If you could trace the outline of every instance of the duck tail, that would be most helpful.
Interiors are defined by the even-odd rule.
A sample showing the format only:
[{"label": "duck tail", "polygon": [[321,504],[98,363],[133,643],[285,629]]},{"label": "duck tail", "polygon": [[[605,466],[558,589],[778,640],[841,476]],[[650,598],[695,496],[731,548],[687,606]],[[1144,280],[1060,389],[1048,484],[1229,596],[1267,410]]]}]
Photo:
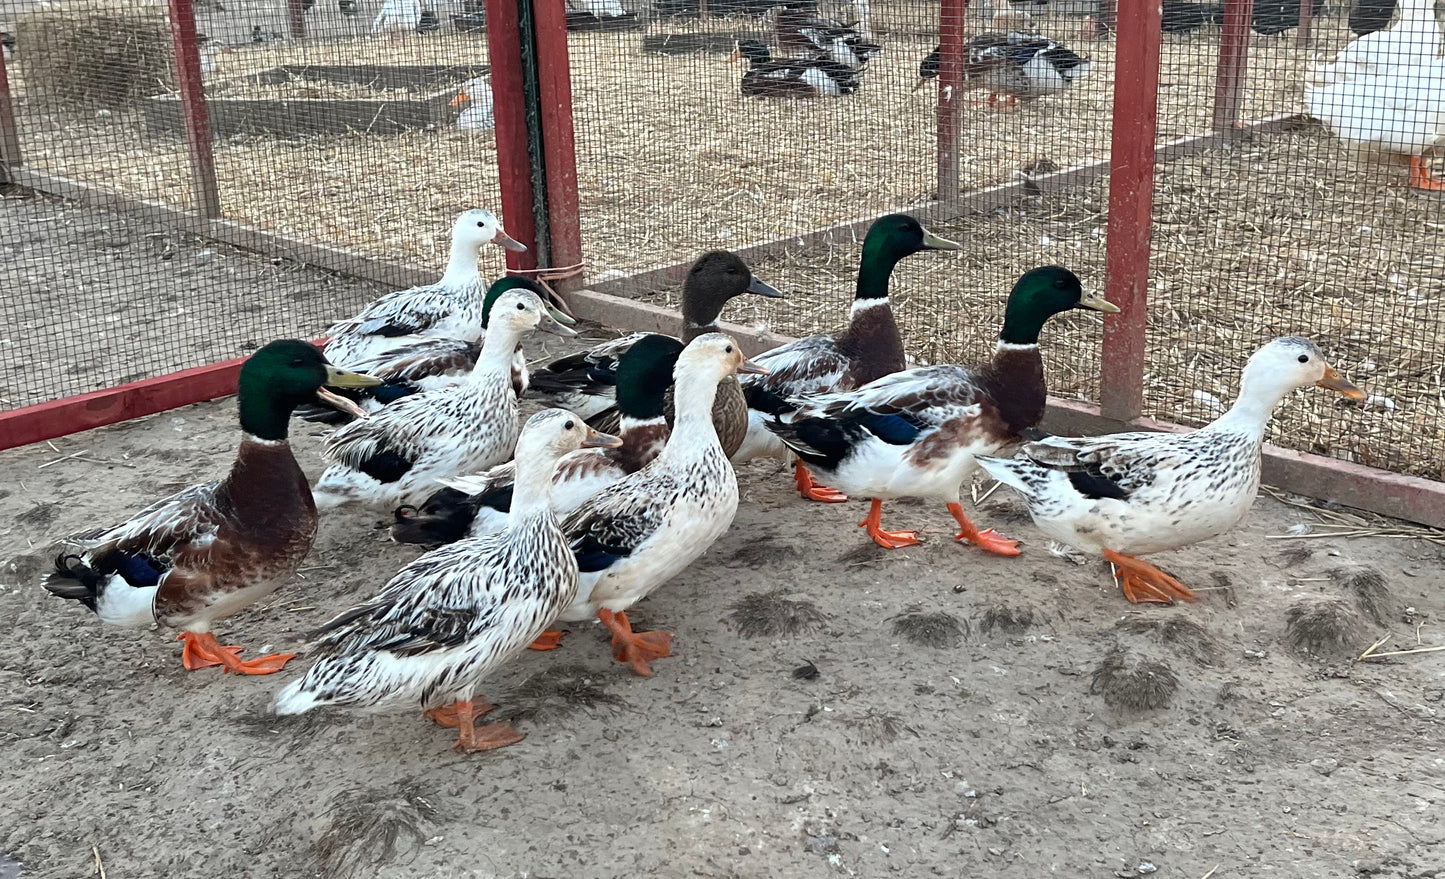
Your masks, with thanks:
[{"label": "duck tail", "polygon": [[49,573],[42,582],[42,586],[50,593],[64,599],[78,601],[97,614],[100,594],[108,578],[85,563],[80,555],[63,553],[55,558],[55,570]]},{"label": "duck tail", "polygon": [[275,714],[283,716],[301,714],[330,703],[321,700],[316,692],[305,687],[308,680],[304,677],[290,683],[278,693],[274,705]]},{"label": "duck tail", "polygon": [[46,590],[59,597],[80,602],[92,610],[107,624],[126,626],[149,625],[155,621],[153,603],[158,587],[160,573],[145,556],[121,556],[117,561],[132,571],[133,578],[141,581],[140,586],[129,582],[122,571],[108,574],[91,566],[80,555],[64,553],[55,558],[55,568],[41,584]]},{"label": "duck tail", "polygon": [[1026,498],[1033,496],[1033,489],[1025,478],[1019,467],[1020,461],[1015,459],[987,456],[980,456],[975,459],[977,463],[988,475],[1001,483],[1010,487]]},{"label": "duck tail", "polygon": [[436,492],[419,508],[404,506],[395,509],[395,521],[390,530],[391,539],[395,542],[433,547],[451,543],[466,537],[479,510],[485,503],[487,494],[474,495],[446,486]]}]

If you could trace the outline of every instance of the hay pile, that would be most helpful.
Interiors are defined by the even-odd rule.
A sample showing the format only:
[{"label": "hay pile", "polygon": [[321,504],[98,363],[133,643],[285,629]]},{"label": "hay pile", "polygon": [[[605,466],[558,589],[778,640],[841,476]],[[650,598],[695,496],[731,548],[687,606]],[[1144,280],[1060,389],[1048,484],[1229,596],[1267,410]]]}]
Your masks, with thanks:
[{"label": "hay pile", "polygon": [[18,19],[17,41],[25,49],[17,55],[22,75],[30,94],[53,108],[121,108],[135,105],[141,98],[171,89],[174,78],[171,35],[163,10],[152,3],[91,1],[41,8]]}]

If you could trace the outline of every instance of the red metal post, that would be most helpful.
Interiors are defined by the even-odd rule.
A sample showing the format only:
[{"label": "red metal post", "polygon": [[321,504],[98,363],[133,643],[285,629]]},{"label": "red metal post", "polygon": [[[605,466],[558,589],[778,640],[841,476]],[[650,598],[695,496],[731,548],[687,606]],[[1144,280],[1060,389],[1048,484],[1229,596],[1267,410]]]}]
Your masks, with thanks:
[{"label": "red metal post", "polygon": [[1213,127],[1218,128],[1236,127],[1239,123],[1239,111],[1245,80],[1254,0],[1224,0],[1225,13],[1222,31],[1213,112]]},{"label": "red metal post", "polygon": [[5,59],[0,54],[0,164],[17,166],[21,164],[20,144]]},{"label": "red metal post", "polygon": [[221,212],[204,87],[200,63],[192,0],[168,0],[169,14],[182,116],[191,168],[196,212],[203,217],[214,218],[221,216]]},{"label": "red metal post", "polygon": [[536,235],[523,87],[518,4],[512,0],[486,0],[487,35],[494,105],[495,139],[499,171],[503,220],[508,233],[531,247],[526,253],[507,252],[506,258],[509,270],[528,270],[537,268]]},{"label": "red metal post", "polygon": [[968,0],[942,0],[939,23],[940,53],[937,118],[937,199],[942,202],[956,199],[960,192],[960,174],[959,139],[962,109],[964,105],[964,85],[963,68],[966,25],[965,18]]},{"label": "red metal post", "polygon": [[1310,44],[1312,35],[1313,0],[1301,0],[1299,19],[1296,41],[1297,46],[1303,48]]},{"label": "red metal post", "polygon": [[306,12],[304,0],[287,0],[288,21],[290,36],[294,39],[304,39],[306,35]]},{"label": "red metal post", "polygon": [[[583,259],[575,147],[575,136],[566,21],[565,0],[534,0],[535,34],[539,64],[539,87],[542,117],[544,157],[547,180],[547,198],[551,253],[550,264],[555,269],[581,265]],[[558,278],[552,285],[562,291],[580,286],[580,267],[576,276]]]},{"label": "red metal post", "polygon": [[1118,5],[1117,42],[1105,280],[1107,299],[1120,307],[1123,313],[1105,320],[1099,408],[1105,416],[1126,422],[1142,414],[1147,318],[1147,286],[1149,272],[1160,55],[1161,45],[1161,7],[1158,0],[1120,0]]}]

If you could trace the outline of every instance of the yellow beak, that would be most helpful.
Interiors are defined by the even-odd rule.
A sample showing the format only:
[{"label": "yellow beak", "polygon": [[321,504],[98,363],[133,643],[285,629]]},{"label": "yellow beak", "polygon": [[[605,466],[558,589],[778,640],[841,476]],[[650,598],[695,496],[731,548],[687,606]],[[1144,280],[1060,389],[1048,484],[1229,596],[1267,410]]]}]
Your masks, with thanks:
[{"label": "yellow beak", "polygon": [[1364,400],[1367,396],[1364,392],[1345,379],[1332,366],[1327,366],[1324,376],[1316,382],[1316,386],[1337,391],[1350,399],[1359,400]]},{"label": "yellow beak", "polygon": [[333,365],[328,364],[326,368],[327,376],[325,384],[332,387],[347,388],[357,388],[377,386],[383,384],[383,380],[361,373],[342,369]]},{"label": "yellow beak", "polygon": [[1116,305],[1105,300],[1100,295],[1093,293],[1086,293],[1081,299],[1079,303],[1079,307],[1091,309],[1104,313],[1120,313],[1121,309]]}]

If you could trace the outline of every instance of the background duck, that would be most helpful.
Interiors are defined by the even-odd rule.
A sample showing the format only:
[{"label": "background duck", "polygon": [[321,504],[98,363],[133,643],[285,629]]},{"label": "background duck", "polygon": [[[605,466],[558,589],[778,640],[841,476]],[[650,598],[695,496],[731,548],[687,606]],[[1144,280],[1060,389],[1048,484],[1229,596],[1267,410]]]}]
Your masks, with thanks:
[{"label": "background duck", "polygon": [[124,524],[74,538],[78,553],[63,553],[43,586],[54,595],[83,603],[108,624],[145,627],[156,622],[182,630],[184,666],[190,670],[218,665],[240,674],[270,674],[282,668],[293,654],[280,654],[242,661],[237,656],[242,648],[220,645],[210,630],[213,622],[232,615],[271,594],[290,578],[311,549],[317,526],[317,512],[309,485],[288,444],[288,421],[295,406],[313,399],[322,386],[359,387],[376,383],[370,377],[338,369],[326,361],[320,350],[304,342],[289,340],[269,343],[249,358],[240,371],[238,403],[242,440],[230,472],[221,480],[193,486],[148,507]]},{"label": "background duck", "polygon": [[[667,441],[670,430],[664,416],[666,395],[672,385],[674,368],[683,343],[668,336],[649,334],[632,345],[622,357],[617,372],[617,410],[620,416],[617,434],[623,442],[619,448],[579,450],[561,459],[554,474],[551,501],[554,514],[564,517],[605,487],[637,471],[655,458]],[[477,537],[500,530],[507,523],[516,472],[516,463],[505,463],[481,474],[441,480],[446,487],[436,492],[419,508],[399,507],[390,535],[398,542],[437,546],[468,536]]]},{"label": "background duck", "polygon": [[[788,399],[805,395],[850,390],[907,367],[904,346],[889,300],[890,278],[898,262],[910,255],[925,251],[959,250],[960,246],[928,231],[912,217],[892,213],[874,221],[864,239],[848,328],[840,332],[810,336],[772,349],[758,358],[758,363],[769,371],[765,377],[750,377],[741,381],[748,408],[748,427],[743,444],[730,455],[735,464],[765,456],[785,458],[790,454],[785,444],[765,426],[768,421],[794,408]],[[836,503],[847,499],[845,495],[815,483],[801,459],[796,460],[794,478],[801,495],[812,500]]]},{"label": "background duck", "polygon": [[[986,103],[991,107],[998,107],[998,95],[1006,96],[1008,105],[1066,91],[1074,84],[1088,75],[1092,62],[1047,37],[1017,33],[984,33],[968,39],[964,46],[963,72],[966,85],[975,89],[987,89],[989,93]],[[941,61],[938,47],[920,62],[920,81],[914,86],[915,91],[928,80],[938,76]]]},{"label": "background duck", "polygon": [[1222,3],[1203,3],[1186,0],[1162,0],[1161,19],[1161,30],[1166,33],[1187,33],[1195,31],[1209,24],[1222,24],[1224,11]]},{"label": "background duck", "polygon": [[491,130],[495,129],[494,106],[490,77],[482,76],[466,81],[448,106],[463,108],[455,123],[457,128],[464,130]]},{"label": "background duck", "polygon": [[[617,364],[621,355],[646,334],[636,333],[557,360],[532,375],[534,389],[557,405],[580,413],[600,429],[612,431],[617,423],[615,404]],[[726,302],[745,293],[780,299],[784,294],[753,276],[744,261],[729,251],[712,251],[699,257],[684,280],[681,301],[683,324],[680,342],[685,344],[702,335],[717,331],[717,321]],[[717,391],[714,413],[715,423],[726,453],[731,454],[743,443],[748,427],[747,405],[736,379],[729,377]]]},{"label": "background duck", "polygon": [[881,52],[881,46],[870,41],[852,25],[820,17],[816,0],[789,0],[779,6],[776,24],[776,40],[780,55],[786,58],[826,59],[854,68],[865,64]]},{"label": "background duck", "polygon": [[1126,598],[1132,602],[1164,602],[1193,598],[1193,593],[1174,578],[1133,556],[1184,547],[1219,535],[1235,527],[1247,514],[1259,489],[1261,445],[1268,420],[1280,401],[1295,389],[1314,385],[1335,390],[1355,400],[1366,396],[1330,367],[1318,347],[1306,338],[1288,337],[1270,342],[1251,357],[1244,369],[1239,397],[1229,411],[1204,428],[1188,434],[1129,433],[1087,438],[1050,437],[1026,445],[1015,460],[983,457],[978,462],[993,477],[1016,491],[1025,501],[1036,524],[1046,534],[1086,552],[1100,554],[1112,564]]},{"label": "background duck", "polygon": [[393,43],[408,32],[416,30],[421,23],[422,11],[420,0],[385,0],[373,23],[371,31],[373,36],[388,32]]},{"label": "background duck", "polygon": [[722,333],[708,333],[692,340],[680,355],[675,370],[676,418],[670,438],[660,454],[646,466],[592,496],[562,522],[562,528],[579,563],[582,577],[578,596],[559,618],[568,621],[600,620],[612,634],[613,658],[630,663],[636,674],[651,675],[648,661],[670,655],[671,635],[664,632],[633,632],[625,611],[680,572],[704,552],[728,529],[736,512],[738,497],[737,478],[720,444],[713,422],[713,404],[721,381],[739,372],[750,373],[762,370],[746,360],[736,342]]},{"label": "background duck", "polygon": [[523,737],[505,723],[475,729],[474,720],[492,709],[474,696],[477,685],[489,674],[528,646],[577,595],[578,566],[550,509],[551,473],[559,458],[580,448],[614,446],[620,441],[592,430],[575,414],[553,409],[531,416],[521,434],[518,449],[516,491],[510,524],[498,534],[456,543],[416,558],[389,581],[376,598],[341,614],[323,626],[318,659],[301,678],[281,690],[275,703],[278,715],[299,714],[325,704],[372,708],[401,704],[418,706],[440,724],[460,728],[455,748],[472,753],[517,743]]},{"label": "background duck", "polygon": [[745,96],[806,98],[852,95],[861,85],[863,70],[826,58],[773,60],[766,46],[757,40],[742,40],[737,43],[735,52],[727,59],[731,63],[745,56],[749,62],[749,68],[739,86]]},{"label": "background duck", "polygon": [[901,371],[847,392],[822,395],[798,401],[799,410],[767,423],[811,468],[844,491],[873,498],[869,516],[860,524],[877,544],[890,550],[918,543],[915,531],[884,531],[881,522],[881,503],[884,498],[917,497],[943,501],[962,529],[957,536],[999,555],[1018,555],[1016,543],[990,531],[980,531],[967,517],[959,501],[962,484],[974,473],[978,455],[994,455],[1021,442],[1023,431],[1036,426],[1043,417],[1046,400],[1043,366],[1037,344],[1043,324],[1056,314],[1079,307],[1113,314],[1120,309],[1097,296],[1084,294],[1078,278],[1065,268],[1050,265],[1027,272],[1015,285],[1007,303],[1003,328],[992,361],[978,368],[944,365]]},{"label": "background duck", "polygon": [[420,503],[434,491],[436,480],[491,467],[511,458],[518,435],[518,397],[513,386],[511,361],[519,341],[533,329],[564,336],[577,335],[549,316],[541,300],[528,289],[516,288],[501,295],[492,307],[488,332],[472,374],[460,385],[416,393],[389,404],[368,418],[342,426],[327,439],[325,455],[331,463],[316,484],[317,503],[326,507],[354,500],[391,507]]}]

